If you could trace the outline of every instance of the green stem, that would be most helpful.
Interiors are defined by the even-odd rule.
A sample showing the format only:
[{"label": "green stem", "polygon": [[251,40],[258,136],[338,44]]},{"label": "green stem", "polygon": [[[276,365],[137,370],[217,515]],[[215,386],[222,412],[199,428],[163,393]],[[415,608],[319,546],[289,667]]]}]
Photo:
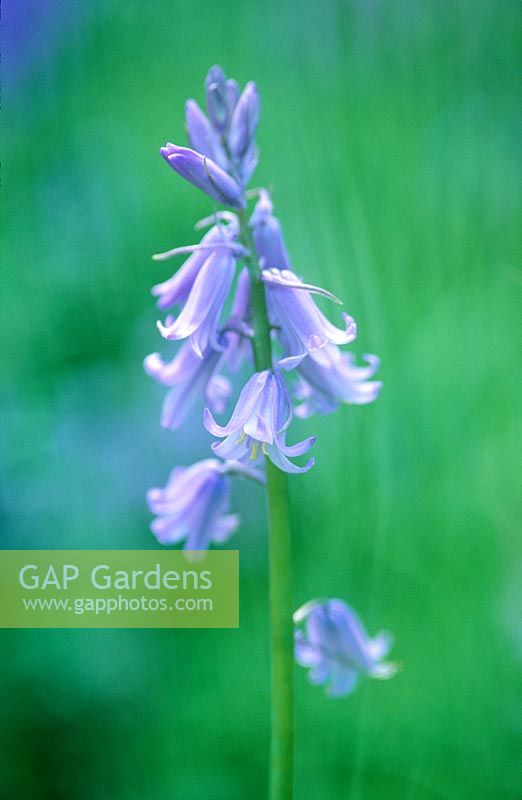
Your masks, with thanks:
[{"label": "green stem", "polygon": [[[271,659],[271,717],[270,800],[290,800],[293,796],[293,641],[291,567],[291,530],[290,509],[287,474],[278,469],[267,457],[266,462],[269,533],[269,592]],[[271,340],[264,285],[260,278],[260,269],[246,212],[239,212],[241,241],[250,252],[245,259],[250,274],[252,310],[254,334],[253,343],[255,368],[259,371],[272,368]]]}]

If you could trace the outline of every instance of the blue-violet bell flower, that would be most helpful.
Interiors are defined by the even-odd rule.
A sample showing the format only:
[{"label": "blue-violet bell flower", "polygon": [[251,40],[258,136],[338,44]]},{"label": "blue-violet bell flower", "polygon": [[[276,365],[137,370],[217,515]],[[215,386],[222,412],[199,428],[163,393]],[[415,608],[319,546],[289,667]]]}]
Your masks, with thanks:
[{"label": "blue-violet bell flower", "polygon": [[193,185],[205,192],[219,203],[237,208],[244,208],[246,204],[243,188],[226,172],[211,159],[189,148],[178,146],[168,142],[164,147],[160,148],[160,153],[172,168]]},{"label": "blue-violet bell flower", "polygon": [[311,437],[291,446],[286,446],[286,431],[292,421],[292,407],[287,390],[280,376],[270,370],[264,370],[253,375],[244,386],[228,424],[224,426],[218,425],[208,407],[204,412],[204,424],[209,432],[224,441],[212,445],[213,452],[221,458],[241,460],[249,457],[253,460],[257,460],[260,443],[262,452],[280,469],[289,473],[302,473],[308,471],[313,465],[315,459],[311,458],[303,467],[296,466],[288,458],[302,455],[310,450],[317,437]]},{"label": "blue-violet bell flower", "polygon": [[150,292],[158,298],[157,307],[163,310],[182,304],[187,300],[196,278],[203,265],[214,252],[219,253],[228,252],[238,258],[245,252],[243,247],[237,242],[238,229],[237,220],[233,214],[231,223],[215,225],[206,233],[199,244],[176,248],[153,256],[154,261],[163,261],[177,255],[188,253],[190,255],[179,269],[168,280],[154,286]]},{"label": "blue-violet bell flower", "polygon": [[168,340],[179,340],[190,337],[190,341],[197,355],[201,358],[209,347],[215,350],[222,350],[223,346],[218,333],[221,313],[229,292],[235,272],[235,259],[228,251],[214,251],[206,260],[196,276],[185,305],[176,319],[168,315],[165,324],[158,321],[158,327],[163,337]]},{"label": "blue-violet bell flower", "polygon": [[216,413],[221,413],[225,410],[232,391],[231,385],[227,378],[218,373],[219,366],[223,359],[223,353],[210,348],[203,353],[203,358],[199,358],[190,342],[185,342],[171,361],[165,362],[157,352],[146,357],[144,364],[145,371],[160,383],[170,388],[164,399],[161,416],[161,426],[175,431],[182,425],[202,395],[206,404]]},{"label": "blue-violet bell flower", "polygon": [[378,679],[389,679],[397,672],[397,664],[381,661],[388,653],[392,644],[392,636],[386,632],[381,632],[374,638],[369,638],[359,618],[352,608],[340,599],[312,600],[294,613],[294,621],[297,626],[303,623],[303,627],[297,627],[295,634],[295,659],[302,666],[310,668],[309,679],[313,684],[327,684],[327,694],[335,697],[346,696],[355,688],[360,673]]},{"label": "blue-violet bell flower", "polygon": [[381,381],[370,380],[378,369],[380,361],[376,355],[364,355],[365,366],[356,365],[354,354],[341,352],[335,345],[328,345],[322,353],[329,358],[328,367],[318,363],[310,357],[303,359],[297,368],[298,381],[292,392],[297,400],[302,402],[293,409],[296,416],[303,418],[308,417],[315,413],[328,414],[336,410],[341,403],[358,405],[369,404],[376,399],[382,387]]},{"label": "blue-violet bell flower", "polygon": [[213,543],[221,544],[226,541],[239,525],[239,515],[229,513],[230,491],[229,474],[252,477],[263,483],[263,476],[252,467],[234,463],[223,464],[216,459],[206,459],[188,467],[176,467],[171,473],[165,488],[151,488],[146,495],[150,511],[157,516],[151,524],[151,530],[162,545],[175,545],[185,540],[185,550],[205,550]]},{"label": "blue-violet bell flower", "polygon": [[265,269],[262,273],[262,278],[266,286],[268,309],[272,324],[277,330],[284,332],[284,345],[285,354],[278,364],[286,370],[295,368],[307,355],[324,366],[328,366],[329,358],[323,351],[329,343],[338,345],[350,343],[356,338],[356,326],[352,317],[343,312],[344,330],[335,327],[316,306],[310,294],[318,294],[340,303],[331,293],[319,287],[303,283],[291,270]]}]

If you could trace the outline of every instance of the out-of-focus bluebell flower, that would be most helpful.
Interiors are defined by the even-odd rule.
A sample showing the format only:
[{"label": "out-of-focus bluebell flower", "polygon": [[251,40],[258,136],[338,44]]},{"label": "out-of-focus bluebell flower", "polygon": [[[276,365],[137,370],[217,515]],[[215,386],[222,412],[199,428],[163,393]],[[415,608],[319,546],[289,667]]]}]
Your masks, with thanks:
[{"label": "out-of-focus bluebell flower", "polygon": [[165,147],[160,148],[160,153],[175,171],[195,186],[205,192],[219,203],[237,208],[244,208],[246,204],[243,188],[226,172],[211,159],[189,148],[178,146],[168,142]]},{"label": "out-of-focus bluebell flower", "polygon": [[186,302],[178,317],[174,319],[169,315],[164,326],[159,320],[158,327],[163,337],[168,340],[178,340],[190,337],[190,341],[197,355],[201,358],[208,349],[223,350],[223,345],[219,339],[218,332],[221,313],[233,280],[235,268],[235,258],[228,252],[213,251],[201,267],[194,281]]},{"label": "out-of-focus bluebell flower", "polygon": [[177,544],[185,540],[185,550],[205,550],[213,543],[220,544],[226,541],[239,525],[239,515],[229,513],[230,486],[229,475],[233,474],[247,476],[263,482],[264,478],[260,472],[249,466],[234,463],[222,464],[216,459],[206,459],[188,467],[177,467],[171,472],[166,487],[150,489],[147,495],[148,508],[156,517],[151,524],[151,529],[159,542],[166,545]]},{"label": "out-of-focus bluebell flower", "polygon": [[284,242],[280,222],[272,213],[273,208],[271,199],[267,190],[261,189],[259,193],[259,197],[249,223],[252,229],[255,247],[262,269],[290,270],[290,263]]},{"label": "out-of-focus bluebell flower", "polygon": [[187,300],[195,280],[201,268],[213,252],[219,253],[228,252],[239,258],[245,251],[237,241],[237,223],[232,220],[229,225],[214,225],[205,235],[200,244],[187,247],[179,247],[172,250],[154,255],[153,260],[161,261],[183,253],[192,253],[189,257],[173,276],[166,281],[156,285],[151,290],[153,295],[159,298],[157,302],[157,307],[164,310],[178,304],[182,304]]},{"label": "out-of-focus bluebell flower", "polygon": [[297,368],[299,379],[293,393],[301,403],[294,408],[295,415],[302,418],[310,416],[315,413],[328,414],[336,410],[340,403],[360,405],[371,403],[376,399],[382,387],[382,382],[369,380],[379,368],[380,360],[376,355],[364,355],[367,366],[357,366],[353,354],[340,351],[335,345],[328,345],[322,353],[330,359],[328,365],[320,364],[309,357],[303,359]]},{"label": "out-of-focus bluebell flower", "polygon": [[146,357],[144,364],[145,371],[160,383],[170,388],[164,399],[161,417],[162,426],[176,431],[184,422],[202,395],[206,403],[216,413],[221,413],[225,410],[232,391],[229,380],[218,373],[219,366],[223,359],[223,353],[210,349],[203,353],[203,358],[198,358],[190,342],[186,342],[181,347],[175,357],[169,362],[164,362],[159,353],[154,353]]},{"label": "out-of-focus bluebell flower", "polygon": [[267,288],[267,301],[271,323],[285,335],[280,337],[285,351],[284,357],[279,361],[279,365],[286,369],[291,369],[301,363],[305,357],[309,356],[323,366],[327,366],[330,358],[324,351],[329,343],[338,345],[350,343],[356,338],[356,326],[353,318],[343,312],[342,316],[345,324],[344,330],[335,327],[319,310],[310,296],[313,292],[338,302],[337,298],[319,287],[304,283],[290,270],[267,269],[262,272],[262,278]]},{"label": "out-of-focus bluebell flower", "polygon": [[361,622],[352,608],[339,599],[310,601],[298,610],[293,617],[297,626],[304,622],[303,628],[298,628],[295,633],[295,658],[300,665],[310,668],[309,679],[314,684],[327,684],[327,694],[336,697],[347,695],[355,688],[359,673],[378,679],[386,679],[392,677],[397,671],[397,665],[382,660],[388,653],[393,642],[390,633],[382,632],[372,639],[368,637]]},{"label": "out-of-focus bluebell flower", "polygon": [[268,369],[254,374],[244,386],[228,424],[224,426],[218,425],[207,407],[204,412],[204,425],[211,434],[224,440],[211,446],[214,453],[224,459],[234,459],[239,460],[250,457],[253,461],[257,459],[260,443],[262,453],[270,458],[273,463],[285,472],[300,473],[308,471],[313,465],[314,459],[310,458],[304,467],[298,467],[288,459],[306,453],[314,444],[316,437],[311,437],[291,446],[286,446],[286,431],[292,421],[292,407],[286,388],[280,376]]},{"label": "out-of-focus bluebell flower", "polygon": [[231,166],[227,157],[219,135],[197,103],[192,99],[187,101],[185,111],[186,123],[190,146],[199,153],[209,158],[224,170],[228,171]]}]

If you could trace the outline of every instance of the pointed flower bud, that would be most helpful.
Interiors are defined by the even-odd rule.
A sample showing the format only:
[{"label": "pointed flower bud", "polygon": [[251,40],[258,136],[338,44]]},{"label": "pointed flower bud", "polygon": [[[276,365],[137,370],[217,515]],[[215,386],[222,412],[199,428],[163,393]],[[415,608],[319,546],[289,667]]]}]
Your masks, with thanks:
[{"label": "pointed flower bud", "polygon": [[160,148],[160,153],[175,171],[195,186],[205,192],[211,197],[220,203],[237,208],[243,208],[245,204],[244,192],[238,183],[211,159],[189,148],[181,147],[168,142],[165,147]]},{"label": "pointed flower bud", "polygon": [[290,263],[284,242],[280,222],[272,213],[272,203],[269,193],[264,189],[260,189],[260,196],[250,220],[250,225],[253,231],[253,237],[256,251],[263,269],[291,270]]},{"label": "pointed flower bud", "polygon": [[195,100],[188,100],[185,107],[186,123],[190,146],[196,151],[201,154],[208,157],[224,170],[227,171],[230,167],[228,160],[218,134]]},{"label": "pointed flower bud", "polygon": [[207,104],[208,113],[212,124],[217,131],[222,132],[227,128],[233,108],[237,101],[238,89],[235,81],[227,81],[223,70],[217,65],[211,68],[207,74],[205,81]]},{"label": "pointed flower bud", "polygon": [[361,622],[355,612],[340,599],[309,601],[294,614],[294,622],[298,625],[304,622],[304,628],[297,628],[295,635],[295,659],[302,666],[310,668],[309,679],[313,684],[327,684],[327,694],[334,697],[344,696],[352,692],[355,687],[359,673],[378,679],[389,679],[397,672],[397,665],[382,661],[391,648],[392,638],[390,634],[382,632],[373,639],[369,638]]},{"label": "pointed flower bud", "polygon": [[246,154],[254,139],[256,129],[258,124],[260,107],[258,90],[254,82],[248,82],[236,105],[232,115],[228,137],[228,145],[233,158],[240,159]]},{"label": "pointed flower bud", "polygon": [[307,452],[315,442],[315,437],[311,437],[292,446],[286,446],[286,430],[292,421],[292,412],[290,400],[285,386],[279,375],[269,370],[255,373],[244,386],[228,424],[224,426],[217,424],[209,409],[204,410],[204,425],[211,434],[225,440],[212,446],[214,453],[224,459],[235,459],[239,460],[250,457],[254,462],[258,456],[259,443],[262,451],[280,469],[289,473],[300,473],[308,471],[313,465],[314,461],[311,457],[304,467],[299,467],[292,463],[287,456],[298,456]]}]

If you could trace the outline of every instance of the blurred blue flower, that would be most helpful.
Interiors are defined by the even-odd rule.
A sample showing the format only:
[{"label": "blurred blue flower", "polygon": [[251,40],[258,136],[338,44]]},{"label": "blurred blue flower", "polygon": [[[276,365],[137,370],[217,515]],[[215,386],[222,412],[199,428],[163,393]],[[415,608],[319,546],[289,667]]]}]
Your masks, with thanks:
[{"label": "blurred blue flower", "polygon": [[177,544],[185,540],[185,550],[206,550],[211,543],[224,543],[239,525],[239,515],[229,513],[230,483],[228,475],[233,474],[249,477],[263,482],[263,475],[252,467],[235,463],[223,464],[216,459],[207,459],[196,463],[189,467],[176,467],[171,473],[165,488],[151,488],[146,495],[150,511],[157,516],[151,524],[151,529],[159,542],[166,545]]},{"label": "blurred blue flower", "polygon": [[160,383],[171,388],[164,399],[161,416],[161,425],[175,431],[182,425],[202,395],[208,406],[216,413],[222,413],[225,409],[232,392],[231,385],[227,378],[216,373],[223,358],[223,353],[210,348],[203,353],[202,359],[195,353],[191,343],[186,341],[181,347],[174,358],[168,362],[163,361],[159,353],[154,353],[146,357],[144,364],[145,371]]},{"label": "blurred blue flower", "polygon": [[356,366],[354,354],[341,352],[335,345],[327,345],[322,354],[330,360],[327,366],[318,363],[310,357],[304,358],[297,367],[298,381],[292,392],[300,404],[294,407],[295,415],[302,418],[308,417],[315,413],[328,414],[336,410],[340,403],[360,405],[373,402],[377,397],[382,387],[382,382],[369,380],[379,368],[380,360],[376,355],[365,355],[366,366]]},{"label": "blurred blue flower", "polygon": [[360,673],[378,679],[389,679],[397,672],[397,664],[381,661],[388,653],[392,644],[391,634],[382,631],[374,639],[369,638],[356,613],[342,600],[331,599],[309,601],[294,614],[295,625],[305,624],[302,628],[297,628],[295,632],[295,659],[302,666],[310,668],[309,679],[313,684],[325,684],[329,695],[335,697],[345,696],[352,692],[356,685]]},{"label": "blurred blue flower", "polygon": [[311,437],[291,446],[286,445],[286,431],[292,421],[292,407],[286,388],[279,375],[269,370],[260,372],[254,373],[244,387],[228,424],[224,426],[218,425],[207,407],[204,412],[204,424],[208,431],[217,437],[224,438],[223,442],[213,444],[212,448],[215,454],[224,459],[243,459],[249,457],[253,460],[257,460],[259,444],[261,443],[261,452],[283,471],[290,473],[300,473],[308,471],[313,465],[314,459],[310,458],[304,467],[298,467],[288,459],[306,453],[314,444],[316,437]]}]

